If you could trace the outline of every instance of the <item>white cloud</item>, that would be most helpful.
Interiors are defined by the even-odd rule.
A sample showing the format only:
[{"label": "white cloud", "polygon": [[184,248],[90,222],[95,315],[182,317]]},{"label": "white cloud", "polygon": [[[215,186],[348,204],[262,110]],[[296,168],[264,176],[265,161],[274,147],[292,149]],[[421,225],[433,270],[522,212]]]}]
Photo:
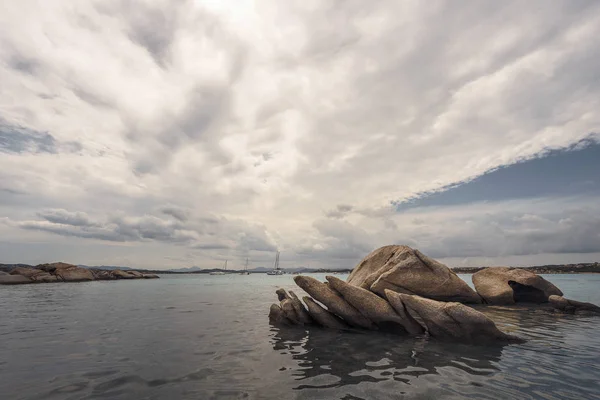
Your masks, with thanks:
[{"label": "white cloud", "polygon": [[[383,2],[367,5],[361,2],[240,2],[111,0],[70,2],[58,1],[44,8],[32,0],[6,3],[0,16],[0,128],[32,133],[0,149],[0,214],[12,222],[0,225],[3,235],[24,244],[34,238],[59,245],[59,233],[75,240],[96,241],[104,234],[129,244],[129,263],[163,263],[161,257],[143,261],[140,251],[148,246],[167,246],[169,261],[209,263],[233,251],[261,254],[275,246],[288,253],[290,263],[319,257],[323,264],[358,256],[372,247],[398,241],[421,246],[438,255],[453,255],[451,238],[466,241],[476,255],[495,256],[538,252],[538,248],[520,249],[521,235],[529,235],[541,251],[563,251],[520,226],[514,232],[502,224],[507,246],[503,254],[479,240],[475,229],[448,230],[449,221],[470,219],[470,210],[397,216],[387,211],[390,202],[473,178],[488,170],[534,156],[549,149],[570,146],[598,129],[600,50],[596,38],[600,32],[600,6],[595,2],[475,2],[458,7],[451,2]],[[83,228],[55,221],[65,213],[77,219],[84,215],[101,226]],[[211,238],[203,236],[200,220],[211,214],[220,227]],[[56,142],[55,151],[39,151],[39,138],[46,134]],[[524,204],[514,218],[541,217]],[[476,219],[472,222],[491,236],[493,228]],[[556,229],[567,230],[569,214]],[[49,220],[46,209],[62,210]],[[62,258],[69,259],[72,251],[66,246]],[[114,229],[135,226],[127,234]],[[105,251],[106,263],[117,259]],[[34,253],[48,251],[31,244]]]}]

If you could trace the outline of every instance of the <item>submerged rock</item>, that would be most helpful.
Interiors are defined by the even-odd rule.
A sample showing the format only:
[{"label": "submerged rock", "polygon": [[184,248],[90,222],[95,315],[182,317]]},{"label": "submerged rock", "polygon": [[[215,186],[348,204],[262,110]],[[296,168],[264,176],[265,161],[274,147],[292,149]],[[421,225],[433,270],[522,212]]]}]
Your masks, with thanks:
[{"label": "submerged rock", "polygon": [[473,274],[472,279],[474,286],[481,297],[489,304],[503,305],[512,304],[519,302],[540,303],[544,303],[548,302],[548,298],[553,295],[562,296],[562,292],[554,285],[535,273],[521,269],[517,269],[509,267],[490,267]]},{"label": "submerged rock", "polygon": [[8,285],[23,284],[33,283],[34,281],[27,277],[20,275],[1,274],[0,277],[0,284]]},{"label": "submerged rock", "polygon": [[320,325],[327,328],[338,329],[349,329],[349,327],[344,321],[328,311],[321,306],[310,297],[303,297],[304,302],[307,305],[308,311],[312,318]]},{"label": "submerged rock", "polygon": [[581,302],[564,298],[564,297],[555,295],[551,295],[548,299],[550,304],[556,309],[564,312],[571,313],[596,313],[600,314],[600,307],[591,303],[585,302]]},{"label": "submerged rock", "polygon": [[498,329],[493,321],[480,312],[463,304],[455,302],[446,303],[429,299],[414,295],[409,295],[386,290],[386,296],[391,305],[396,309],[406,309],[410,315],[424,323],[430,336],[435,338],[452,339],[462,341],[520,341],[521,339],[503,332]]},{"label": "submerged rock", "polygon": [[381,329],[388,331],[400,331],[414,335],[422,334],[424,331],[423,327],[416,322],[411,316],[402,312],[398,313],[386,300],[367,290],[356,286],[351,285],[333,276],[327,276],[326,278],[333,289],[341,294],[346,301]]},{"label": "submerged rock", "polygon": [[329,311],[343,318],[345,322],[352,326],[368,329],[374,329],[374,324],[360,312],[346,301],[342,296],[327,285],[314,278],[307,276],[298,275],[293,278],[296,284],[315,299],[325,305]]},{"label": "submerged rock", "polygon": [[272,304],[270,308],[269,316],[269,320],[271,324],[276,325],[292,325],[292,322],[286,318],[280,306],[276,304]]},{"label": "submerged rock", "polygon": [[386,288],[399,293],[413,294],[441,301],[456,301],[466,303],[481,303],[482,301],[479,295],[446,266],[424,255],[418,251],[407,246],[394,245],[382,247],[370,253],[354,268],[347,281],[349,284],[361,287],[384,297]]}]

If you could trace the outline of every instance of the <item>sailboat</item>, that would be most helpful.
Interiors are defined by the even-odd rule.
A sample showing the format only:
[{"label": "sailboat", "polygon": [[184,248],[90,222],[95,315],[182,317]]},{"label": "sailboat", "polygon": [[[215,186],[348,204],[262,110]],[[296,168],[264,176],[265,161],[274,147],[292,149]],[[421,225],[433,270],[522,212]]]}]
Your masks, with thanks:
[{"label": "sailboat", "polygon": [[282,275],[284,274],[283,270],[281,270],[279,266],[279,261],[280,253],[281,252],[277,251],[274,265],[274,269],[272,271],[268,271],[267,274],[268,275]]},{"label": "sailboat", "polygon": [[251,273],[248,270],[248,259],[247,257],[244,270],[241,273],[240,271],[240,275],[248,275]]},{"label": "sailboat", "polygon": [[227,273],[225,272],[227,269],[227,261],[226,259],[224,266],[224,271],[215,271],[208,273],[211,275],[224,275]]}]

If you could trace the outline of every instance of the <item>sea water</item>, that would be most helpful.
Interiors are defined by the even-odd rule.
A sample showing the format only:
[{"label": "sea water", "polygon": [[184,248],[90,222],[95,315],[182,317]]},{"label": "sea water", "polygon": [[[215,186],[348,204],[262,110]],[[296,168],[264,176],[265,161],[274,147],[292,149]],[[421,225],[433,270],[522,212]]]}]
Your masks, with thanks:
[{"label": "sea water", "polygon": [[[502,346],[465,345],[375,333],[347,333],[315,328],[278,328],[270,326],[267,317],[270,304],[276,302],[275,290],[280,287],[302,293],[294,284],[291,275],[275,276],[253,275],[163,275],[159,280],[147,280],[7,286],[0,286],[0,399],[293,399],[600,399],[600,317],[564,315],[544,309],[527,309],[516,311],[500,307],[489,308],[486,312],[504,330],[526,338],[527,343]],[[570,298],[600,304],[600,275],[545,275]],[[470,275],[460,276],[470,283]]]}]

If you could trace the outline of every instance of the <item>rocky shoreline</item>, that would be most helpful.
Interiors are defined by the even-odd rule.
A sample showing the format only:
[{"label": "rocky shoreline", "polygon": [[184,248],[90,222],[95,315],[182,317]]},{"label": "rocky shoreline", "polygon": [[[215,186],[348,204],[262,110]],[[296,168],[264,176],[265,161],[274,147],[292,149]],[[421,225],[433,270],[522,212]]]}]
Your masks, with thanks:
[{"label": "rocky shoreline", "polygon": [[380,248],[367,255],[352,271],[346,282],[332,276],[326,276],[327,282],[321,282],[312,277],[299,275],[294,277],[295,283],[311,297],[303,297],[304,303],[291,291],[280,289],[276,291],[279,303],[271,306],[269,313],[270,324],[284,326],[314,326],[345,330],[350,329],[375,330],[413,336],[426,335],[432,338],[471,342],[491,341],[507,343],[524,341],[522,338],[502,332],[490,318],[467,304],[480,308],[490,305],[533,305],[541,308],[547,306],[559,312],[578,314],[586,313],[600,314],[600,307],[564,298],[559,288],[533,272],[522,269],[507,267],[496,267],[481,269],[473,274],[474,291],[452,269],[408,246],[391,245]]},{"label": "rocky shoreline", "polygon": [[71,282],[102,281],[126,279],[155,279],[160,278],[154,274],[146,274],[131,270],[126,271],[118,270],[110,270],[90,269],[79,267],[75,265],[59,262],[60,263],[41,264],[33,267],[27,266],[18,266],[14,267],[9,271],[0,271],[0,285],[12,285],[23,284],[46,283]]}]

